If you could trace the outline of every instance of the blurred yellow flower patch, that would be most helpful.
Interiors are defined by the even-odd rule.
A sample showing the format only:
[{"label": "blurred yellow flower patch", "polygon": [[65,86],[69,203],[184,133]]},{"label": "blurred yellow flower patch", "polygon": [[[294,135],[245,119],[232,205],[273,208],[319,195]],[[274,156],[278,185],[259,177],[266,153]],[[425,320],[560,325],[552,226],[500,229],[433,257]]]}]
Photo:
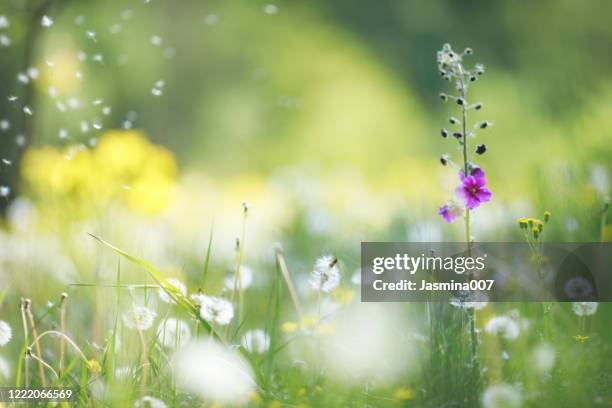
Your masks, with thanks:
[{"label": "blurred yellow flower patch", "polygon": [[155,214],[168,207],[173,198],[177,174],[177,168],[175,159],[171,152],[161,146],[152,144],[140,131],[114,130],[107,132],[100,138],[96,147],[91,150],[72,145],[62,149],[50,147],[31,148],[25,153],[22,164],[22,172],[26,187],[31,195],[46,203],[60,202],[76,214],[85,215],[112,202],[124,204],[135,212],[146,214]]}]

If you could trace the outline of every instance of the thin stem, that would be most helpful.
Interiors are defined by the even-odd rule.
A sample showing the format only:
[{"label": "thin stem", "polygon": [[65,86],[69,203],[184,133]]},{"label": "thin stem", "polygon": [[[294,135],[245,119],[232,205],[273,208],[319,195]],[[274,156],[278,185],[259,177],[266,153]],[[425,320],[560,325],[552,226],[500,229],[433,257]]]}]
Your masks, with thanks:
[{"label": "thin stem", "polygon": [[33,315],[31,311],[31,301],[28,299],[26,299],[25,311],[28,318],[33,335],[35,339],[33,343],[35,347],[36,353],[38,357],[39,367],[39,375],[42,387],[46,387],[46,379],[44,371],[44,366],[41,361],[42,355],[39,340],[37,333],[36,326]]},{"label": "thin stem", "polygon": [[290,276],[286,263],[284,256],[281,249],[276,249],[276,255],[277,261],[282,275],[289,292],[295,308],[300,319],[301,320],[303,316],[302,310],[299,299],[297,293]]},{"label": "thin stem", "polygon": [[63,334],[60,338],[60,346],[59,369],[59,373],[61,377],[63,375],[64,365],[65,339],[64,341],[65,325],[65,302],[67,298],[67,293],[62,293],[60,304],[60,332]]},{"label": "thin stem", "polygon": [[[459,79],[460,83],[460,94],[464,102],[461,106],[462,112],[462,126],[463,142],[462,146],[464,174],[467,178],[468,174],[468,163],[467,148],[468,144],[467,123],[467,106],[465,82],[463,67],[459,64],[460,75]],[[471,256],[470,222],[470,210],[466,205],[465,222],[465,228],[466,240],[468,248],[468,256]]]},{"label": "thin stem", "polygon": [[[27,303],[25,299],[21,298],[21,311],[22,319],[24,334],[24,348],[28,349],[27,348],[28,340],[28,333],[26,315],[25,311]],[[29,370],[28,365],[29,367],[28,360],[30,359],[25,359],[25,369],[24,373],[25,381],[25,387],[29,389]]]},{"label": "thin stem", "polygon": [[141,344],[141,362],[142,370],[140,386],[140,390],[141,398],[145,396],[146,392],[145,391],[147,382],[148,370],[148,363],[147,348],[144,336],[142,330],[138,330],[139,335]]}]

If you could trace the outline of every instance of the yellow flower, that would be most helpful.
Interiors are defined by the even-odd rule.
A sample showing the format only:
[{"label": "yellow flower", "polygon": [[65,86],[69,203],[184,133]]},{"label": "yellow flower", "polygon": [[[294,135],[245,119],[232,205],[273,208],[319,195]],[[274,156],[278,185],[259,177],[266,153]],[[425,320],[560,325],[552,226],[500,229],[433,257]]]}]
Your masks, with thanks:
[{"label": "yellow flower", "polygon": [[88,368],[93,374],[97,374],[101,372],[102,368],[100,364],[97,360],[93,359],[89,359],[87,363]]},{"label": "yellow flower", "polygon": [[336,329],[335,325],[331,323],[326,323],[328,324],[320,324],[317,328],[317,333],[320,335],[329,335],[335,333]]},{"label": "yellow flower", "polygon": [[398,400],[399,401],[406,400],[410,400],[414,398],[415,397],[414,392],[412,389],[404,387],[400,387],[395,391],[394,395],[394,399]]},{"label": "yellow flower", "polygon": [[337,287],[332,293],[332,297],[341,304],[343,305],[347,305],[348,304],[353,300],[354,296],[354,292],[350,290],[341,288],[342,287]]},{"label": "yellow flower", "polygon": [[290,333],[295,331],[298,329],[298,325],[296,323],[292,322],[286,322],[282,324],[281,329],[282,331],[286,333]]},{"label": "yellow flower", "polygon": [[310,315],[302,318],[300,325],[301,328],[306,329],[311,328],[315,326],[319,323],[319,317],[315,315]]},{"label": "yellow flower", "polygon": [[273,401],[268,404],[268,407],[271,408],[281,408],[282,405],[281,404],[279,401]]},{"label": "yellow flower", "polygon": [[572,337],[575,339],[574,340],[578,342],[579,343],[583,343],[590,338],[588,337],[590,336],[576,335]]},{"label": "yellow flower", "polygon": [[300,397],[304,396],[306,392],[306,389],[302,387],[302,388],[299,389],[297,395]]}]

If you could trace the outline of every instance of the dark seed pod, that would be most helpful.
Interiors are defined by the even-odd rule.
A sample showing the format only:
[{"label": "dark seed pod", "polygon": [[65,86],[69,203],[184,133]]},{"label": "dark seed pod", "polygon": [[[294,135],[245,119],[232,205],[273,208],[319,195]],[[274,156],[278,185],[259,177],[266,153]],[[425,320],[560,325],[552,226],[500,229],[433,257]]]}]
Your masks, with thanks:
[{"label": "dark seed pod", "polygon": [[441,136],[444,138],[446,138],[448,135],[448,131],[444,128],[443,127],[440,131]]},{"label": "dark seed pod", "polygon": [[453,136],[458,139],[462,138],[462,136],[463,136],[461,132],[455,132],[454,131]]},{"label": "dark seed pod", "polygon": [[482,103],[478,103],[474,105],[474,109],[476,110],[480,110],[482,107]]},{"label": "dark seed pod", "polygon": [[464,51],[465,55],[471,55],[473,54],[473,50],[470,48],[466,48]]},{"label": "dark seed pod", "polygon": [[461,98],[457,98],[456,102],[458,103],[456,104],[463,106],[465,104],[465,100],[464,99],[460,97]]},{"label": "dark seed pod", "polygon": [[469,80],[472,82],[476,81],[477,77],[473,75],[471,76],[470,76]]},{"label": "dark seed pod", "polygon": [[486,122],[481,122],[479,125],[480,128],[483,129],[487,128],[489,125],[489,123],[485,121]]},{"label": "dark seed pod", "polygon": [[448,159],[446,155],[444,155],[440,157],[440,161],[443,166],[446,166],[448,163]]},{"label": "dark seed pod", "polygon": [[448,95],[447,95],[444,93],[440,93],[440,95],[439,95],[441,100],[446,102],[448,99]]},{"label": "dark seed pod", "polygon": [[485,153],[487,149],[485,145],[486,144],[481,144],[477,146],[476,151],[477,154],[481,155]]},{"label": "dark seed pod", "polygon": [[455,124],[459,123],[459,120],[458,119],[454,117],[450,117],[449,120],[449,121],[451,124]]}]

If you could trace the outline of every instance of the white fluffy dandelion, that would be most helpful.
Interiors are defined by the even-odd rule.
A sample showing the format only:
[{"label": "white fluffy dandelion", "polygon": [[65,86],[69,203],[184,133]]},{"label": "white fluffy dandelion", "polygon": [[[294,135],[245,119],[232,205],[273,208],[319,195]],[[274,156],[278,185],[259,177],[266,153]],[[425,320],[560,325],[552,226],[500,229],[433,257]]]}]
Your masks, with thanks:
[{"label": "white fluffy dandelion", "polygon": [[164,346],[169,348],[180,347],[190,341],[191,337],[191,332],[187,322],[173,318],[167,318],[160,323],[157,330],[157,335],[159,340]]},{"label": "white fluffy dandelion", "polygon": [[134,407],[137,408],[167,408],[167,405],[161,400],[157,398],[149,396],[145,396],[135,402]]},{"label": "white fluffy dandelion", "polygon": [[153,322],[156,317],[156,313],[146,307],[142,306],[135,306],[131,310],[124,314],[123,319],[124,323],[128,328],[140,330],[148,330],[152,326]]},{"label": "white fluffy dandelion", "polygon": [[251,353],[262,354],[266,352],[269,348],[270,344],[270,337],[264,330],[258,329],[254,329],[246,332],[243,337],[241,343],[244,348]]},{"label": "white fluffy dandelion", "polygon": [[230,323],[234,316],[234,312],[233,305],[226,299],[202,295],[199,299],[201,317],[208,322],[220,325],[226,325]]},{"label": "white fluffy dandelion", "polygon": [[522,396],[519,390],[515,387],[501,382],[500,384],[490,385],[484,392],[481,399],[483,408],[511,408],[520,407],[522,403]]},{"label": "white fluffy dandelion", "polygon": [[542,343],[535,348],[532,352],[532,363],[535,370],[542,374],[549,372],[553,367],[556,359],[555,352],[554,348],[550,344],[546,343]]},{"label": "white fluffy dandelion", "polygon": [[515,320],[507,316],[495,316],[488,321],[485,327],[486,332],[490,334],[496,334],[500,335],[506,339],[510,340],[514,340],[519,336],[520,332],[520,328]]},{"label": "white fluffy dandelion", "polygon": [[54,22],[52,18],[44,14],[41,20],[41,26],[47,28],[51,27],[52,26]]},{"label": "white fluffy dandelion", "polygon": [[11,340],[12,336],[12,330],[10,326],[7,322],[0,320],[0,346],[4,346],[5,345]]},{"label": "white fluffy dandelion", "polygon": [[204,340],[189,345],[174,354],[172,362],[177,383],[181,388],[194,393],[207,400],[221,404],[234,405],[246,403],[255,386],[252,370],[248,363],[237,354],[214,341]]},{"label": "white fluffy dandelion", "polygon": [[326,255],[317,259],[309,281],[313,288],[325,292],[330,292],[338,286],[340,281],[340,276],[337,259],[330,255]]},{"label": "white fluffy dandelion", "polygon": [[[177,279],[170,278],[166,280],[173,288],[179,292],[184,296],[186,295],[187,289],[185,285],[181,281]],[[166,303],[175,303],[173,299],[160,287],[158,290],[158,295],[161,300]]]},{"label": "white fluffy dandelion", "polygon": [[[237,288],[248,289],[246,288],[250,287],[253,281],[253,273],[250,267],[244,265],[240,266],[240,277],[237,283],[236,281]],[[224,281],[226,288],[230,290],[234,290],[234,282],[235,278],[234,274],[226,277]]]},{"label": "white fluffy dandelion", "polygon": [[598,302],[572,302],[572,308],[575,314],[579,316],[589,316],[594,314],[597,310],[598,306]]}]

